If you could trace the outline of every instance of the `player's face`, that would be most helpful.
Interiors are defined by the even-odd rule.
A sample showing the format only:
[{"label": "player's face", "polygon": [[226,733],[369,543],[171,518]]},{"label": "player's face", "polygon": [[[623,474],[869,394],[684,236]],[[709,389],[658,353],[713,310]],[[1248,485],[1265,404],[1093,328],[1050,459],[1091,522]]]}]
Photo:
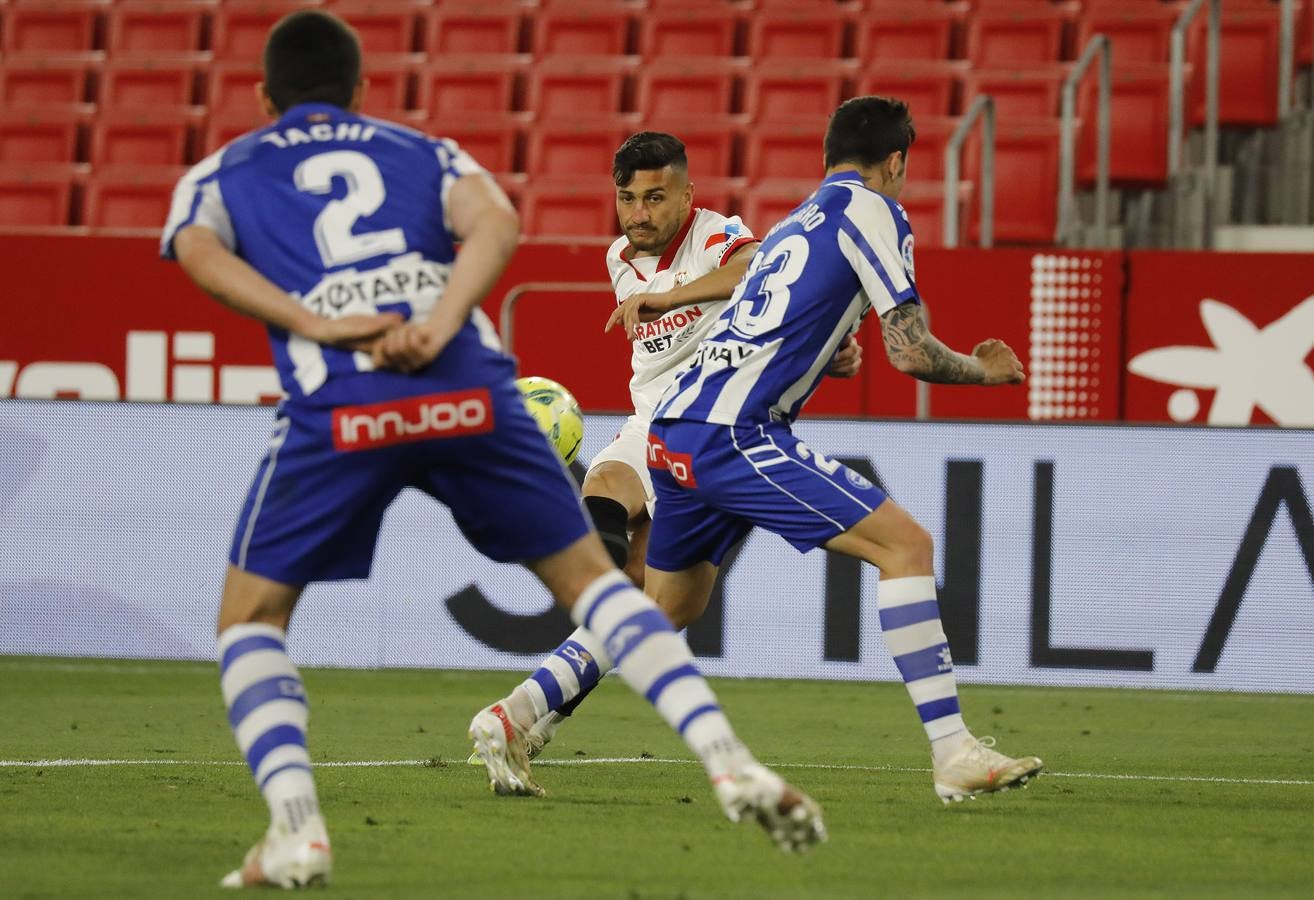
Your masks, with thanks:
[{"label": "player's face", "polygon": [[619,222],[632,247],[640,252],[660,252],[670,243],[687,217],[692,200],[691,187],[686,172],[667,166],[661,169],[636,171],[628,185],[616,188],[616,205]]}]

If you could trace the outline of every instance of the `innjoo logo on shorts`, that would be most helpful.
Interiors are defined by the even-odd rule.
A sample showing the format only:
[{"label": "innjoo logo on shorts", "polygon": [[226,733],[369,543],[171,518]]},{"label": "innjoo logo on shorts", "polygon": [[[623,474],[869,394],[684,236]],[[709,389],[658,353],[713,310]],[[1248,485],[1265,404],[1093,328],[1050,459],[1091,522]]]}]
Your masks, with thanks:
[{"label": "innjoo logo on shorts", "polygon": [[389,446],[406,442],[480,434],[493,431],[494,423],[491,396],[487,388],[403,398],[376,404],[335,408],[332,419],[334,448],[339,451],[357,451]]}]

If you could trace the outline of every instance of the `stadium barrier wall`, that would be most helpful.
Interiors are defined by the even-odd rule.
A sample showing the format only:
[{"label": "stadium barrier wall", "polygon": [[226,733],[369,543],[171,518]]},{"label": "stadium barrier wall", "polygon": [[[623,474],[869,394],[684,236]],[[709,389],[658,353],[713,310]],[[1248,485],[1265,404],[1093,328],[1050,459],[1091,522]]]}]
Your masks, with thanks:
[{"label": "stadium barrier wall", "polygon": [[[1314,432],[1298,430],[1030,424],[810,421],[796,426],[803,440],[884,487],[935,535],[944,619],[962,679],[968,682],[1314,692],[1314,521]],[[213,660],[213,623],[229,540],[239,505],[274,423],[274,411],[263,407],[6,400],[0,411],[0,653]],[[468,547],[442,506],[407,490],[387,514],[371,579],[309,588],[296,615],[290,650],[301,664],[352,667],[427,667],[523,670],[571,629],[535,580],[517,566],[489,564]],[[800,556],[774,535],[756,531],[727,566],[710,611],[689,633],[708,673],[725,676],[898,680],[877,628],[875,571],[822,550]],[[582,459],[608,443],[621,418],[589,416]]]},{"label": "stadium barrier wall", "polygon": [[[935,418],[1178,421],[1192,423],[1314,425],[1314,269],[1303,254],[1186,253],[1147,251],[1100,253],[967,248],[922,250],[916,255],[917,277],[938,335],[962,350],[991,335],[1009,342],[1029,366],[1026,388],[931,387],[931,413]],[[0,260],[12,281],[2,300],[4,327],[0,329],[0,396],[79,396],[90,399],[243,403],[273,400],[278,391],[263,330],[202,295],[174,265],[157,260],[155,242],[147,238],[9,235],[0,240]],[[601,327],[614,302],[606,288],[589,293],[539,290],[523,295],[516,308],[514,349],[524,373],[550,376],[569,386],[589,411],[620,411],[628,408],[629,348],[617,331],[604,336]],[[869,360],[860,378],[827,382],[809,404],[808,415],[910,417],[916,412],[916,384],[883,366],[879,326],[872,316],[861,329]],[[495,323],[507,292],[526,283],[606,282],[603,244],[530,242],[522,246],[485,307]]]}]

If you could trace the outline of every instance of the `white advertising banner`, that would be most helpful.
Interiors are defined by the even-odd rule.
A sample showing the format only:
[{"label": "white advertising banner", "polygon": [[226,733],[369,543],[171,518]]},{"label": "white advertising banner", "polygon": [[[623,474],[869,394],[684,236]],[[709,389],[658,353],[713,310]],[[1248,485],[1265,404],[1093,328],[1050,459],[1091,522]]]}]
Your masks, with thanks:
[{"label": "white advertising banner", "polygon": [[[1314,692],[1314,433],[1305,430],[804,420],[795,430],[814,450],[845,461],[881,484],[935,536],[942,614],[961,678],[970,682]],[[0,400],[0,653],[183,659],[213,659],[215,612],[233,523],[274,421],[271,408]],[[517,566],[491,564],[468,547],[441,505],[409,490],[388,511],[370,580],[311,586],[294,618],[289,649],[301,665],[525,669],[569,632],[570,625],[531,576]],[[777,536],[758,531],[729,559],[708,615],[689,632],[707,673],[725,676],[897,680],[876,621],[877,575],[870,567],[820,550],[801,556]],[[589,417],[582,460],[609,442],[621,419]]]}]

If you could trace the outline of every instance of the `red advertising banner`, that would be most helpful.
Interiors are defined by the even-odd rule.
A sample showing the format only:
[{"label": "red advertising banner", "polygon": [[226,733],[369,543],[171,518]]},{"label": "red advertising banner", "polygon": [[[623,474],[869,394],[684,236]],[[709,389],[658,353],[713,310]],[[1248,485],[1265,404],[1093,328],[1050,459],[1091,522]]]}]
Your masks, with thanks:
[{"label": "red advertising banner", "polygon": [[1314,426],[1314,262],[1308,254],[1247,254],[1155,252],[1130,252],[1132,278],[1126,300],[1126,369],[1123,412],[1127,420],[1206,423],[1216,425],[1276,424],[1288,426]]},{"label": "red advertising banner", "polygon": [[[927,249],[916,254],[917,278],[937,336],[964,353],[989,336],[1002,339],[1018,352],[1029,372],[1026,385],[991,388],[935,385],[930,388],[930,412],[934,418],[1269,423],[1314,425],[1314,271],[1307,256],[1207,253]],[[202,295],[174,264],[157,259],[155,241],[139,238],[13,235],[0,239],[0,262],[13,277],[0,328],[0,395],[148,401],[245,403],[274,402],[279,393],[263,328]],[[523,245],[484,305],[525,372],[565,383],[589,411],[627,411],[630,347],[621,332],[601,332],[615,301],[607,282],[603,244],[528,242]],[[806,415],[913,417],[917,408],[917,383],[887,366],[877,321],[869,317],[858,335],[865,348],[863,373],[850,380],[827,380],[807,407]]]}]

